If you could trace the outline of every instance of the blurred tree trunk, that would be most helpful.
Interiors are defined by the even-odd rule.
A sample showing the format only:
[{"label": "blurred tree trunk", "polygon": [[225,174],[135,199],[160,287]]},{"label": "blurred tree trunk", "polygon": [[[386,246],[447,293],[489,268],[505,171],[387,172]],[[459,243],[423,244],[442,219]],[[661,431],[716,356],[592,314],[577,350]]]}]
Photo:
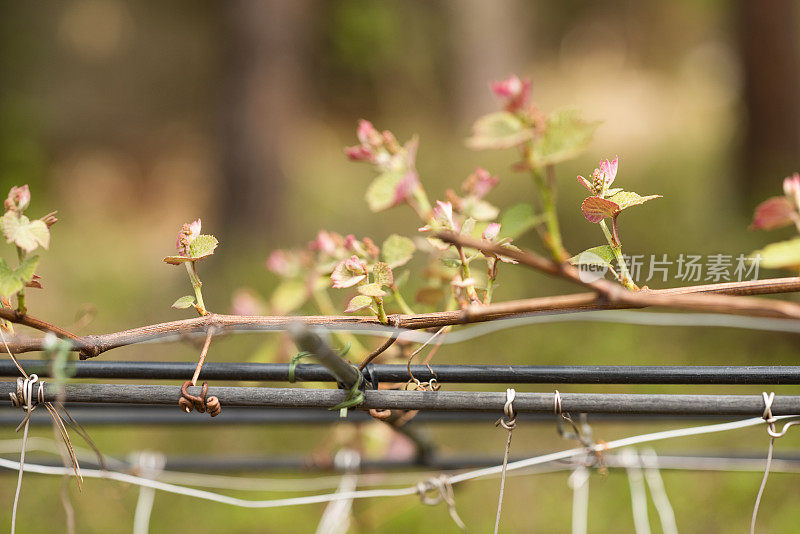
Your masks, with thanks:
[{"label": "blurred tree trunk", "polygon": [[800,52],[798,40],[798,13],[796,0],[742,0],[739,8],[740,26],[739,32],[743,61],[747,123],[743,159],[744,179],[743,190],[750,196],[760,197],[780,191],[780,179],[800,169],[800,77],[797,72],[800,67]]},{"label": "blurred tree trunk", "polygon": [[469,124],[479,115],[495,106],[488,85],[491,80],[503,79],[514,73],[522,77],[528,75],[526,62],[531,46],[529,33],[524,15],[526,11],[518,0],[487,1],[483,0],[462,0],[458,2],[449,2],[452,33],[450,38],[453,52],[452,74],[454,114],[458,123]]},{"label": "blurred tree trunk", "polygon": [[312,0],[234,0],[225,4],[227,12],[227,41],[229,49],[225,67],[224,128],[221,142],[223,153],[223,175],[219,197],[223,234],[233,237],[264,235],[283,218],[282,207],[287,182],[283,162],[286,145],[291,139],[298,116],[303,113],[308,73],[308,26],[312,20]]}]

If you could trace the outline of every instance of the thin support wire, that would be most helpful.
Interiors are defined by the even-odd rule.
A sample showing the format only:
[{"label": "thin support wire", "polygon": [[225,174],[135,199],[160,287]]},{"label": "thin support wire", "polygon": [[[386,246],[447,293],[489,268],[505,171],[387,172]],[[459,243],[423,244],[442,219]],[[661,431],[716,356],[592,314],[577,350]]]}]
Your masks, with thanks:
[{"label": "thin support wire", "polygon": [[[227,496],[216,493],[143,478],[115,471],[105,471],[93,469],[82,470],[82,476],[86,478],[106,479],[131,484],[150,487],[167,492],[244,508],[269,508],[324,503],[341,499],[352,499],[407,496],[418,494],[418,486],[366,490],[270,500],[250,500]],[[668,439],[736,430],[764,424],[764,420],[759,417],[718,424],[670,430],[633,436],[596,445],[592,448],[597,452]],[[557,452],[508,463],[506,471],[513,471],[569,459],[585,453],[586,449],[582,447]],[[447,477],[448,483],[453,484],[500,474],[503,466],[494,466],[489,468],[474,470]],[[73,474],[69,468],[26,463],[23,471],[41,474],[54,475]],[[19,462],[0,457],[0,468],[15,470],[23,469]],[[775,417],[776,420],[786,419],[792,416]]]},{"label": "thin support wire", "polygon": [[635,449],[627,448],[622,451],[623,460],[626,466],[631,495],[631,503],[635,530],[636,534],[650,534],[650,528],[647,505],[647,500],[644,479],[638,454]]},{"label": "thin support wire", "polygon": [[507,469],[513,431],[516,427],[516,414],[514,410],[513,403],[517,392],[512,388],[506,389],[506,400],[504,408],[505,419],[501,418],[496,421],[495,426],[501,426],[508,431],[507,441],[506,443],[501,476],[501,481],[494,530],[494,534],[498,534],[502,507]]},{"label": "thin support wire", "polygon": [[[333,501],[328,503],[316,530],[316,534],[346,534],[350,527],[350,520],[353,498]],[[340,470],[345,472],[337,489],[337,493],[352,493],[358,487],[358,473],[360,461],[360,456],[357,451],[350,449],[343,449],[337,452],[334,462]]]},{"label": "thin support wire", "polygon": [[[149,531],[149,524],[155,497],[155,488],[142,486],[141,485],[134,515],[134,519],[133,534],[147,534]],[[165,458],[162,454],[144,451],[138,455],[137,463],[138,471],[143,478],[156,479],[163,470],[165,463]]]},{"label": "thin support wire", "polygon": [[[568,478],[568,485],[573,490],[572,513],[572,534],[586,534],[588,529],[588,504],[590,471],[582,462],[578,462]],[[587,455],[586,460],[590,460]]]},{"label": "thin support wire", "polygon": [[666,534],[678,534],[678,531],[674,511],[667,495],[659,469],[659,462],[655,451],[651,448],[646,448],[640,454],[641,463],[644,467],[644,473],[651,497],[658,513],[663,533]]}]

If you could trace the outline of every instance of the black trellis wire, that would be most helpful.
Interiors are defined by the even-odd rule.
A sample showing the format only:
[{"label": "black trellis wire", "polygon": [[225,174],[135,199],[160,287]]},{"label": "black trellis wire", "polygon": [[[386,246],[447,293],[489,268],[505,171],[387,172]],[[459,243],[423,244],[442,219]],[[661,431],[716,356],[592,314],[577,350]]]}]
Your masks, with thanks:
[{"label": "black trellis wire", "polygon": [[[430,370],[426,365],[412,365],[411,370],[413,376],[424,382],[434,378],[441,383],[526,384],[633,384],[690,385],[800,385],[800,366],[614,366],[580,365],[574,366],[492,365],[433,365]],[[76,379],[184,380],[194,372],[195,362],[105,361],[77,361],[67,364],[67,371]],[[264,363],[206,363],[199,377],[204,380],[231,381],[284,382],[289,381],[289,365]],[[363,372],[368,382],[406,382],[409,378],[407,365],[371,364]],[[295,376],[298,381],[337,382],[330,370],[319,364],[301,364],[296,366]],[[20,360],[22,367],[45,378],[49,376],[49,363],[42,360]],[[0,360],[0,377],[15,377],[20,373],[10,360]]]},{"label": "black trellis wire", "polygon": [[[517,413],[553,413],[556,406],[565,412],[581,413],[710,415],[761,416],[765,408],[762,395],[708,395],[563,393],[558,398],[552,393],[532,393],[522,392],[515,395],[514,408]],[[500,413],[506,402],[506,394],[500,392],[367,390],[358,408],[371,409],[457,411]],[[224,406],[241,406],[327,408],[337,405],[346,399],[346,392],[342,390],[320,389],[251,387],[211,387],[207,393],[217,397]],[[50,387],[42,393],[45,401],[63,401],[78,403],[174,404],[180,396],[179,386],[126,384],[67,384],[61,393]],[[800,415],[800,396],[781,395],[774,398],[771,408],[774,415]],[[17,382],[0,382],[0,398],[8,398],[9,394],[17,391]],[[192,387],[190,393],[200,394],[201,387]]]}]

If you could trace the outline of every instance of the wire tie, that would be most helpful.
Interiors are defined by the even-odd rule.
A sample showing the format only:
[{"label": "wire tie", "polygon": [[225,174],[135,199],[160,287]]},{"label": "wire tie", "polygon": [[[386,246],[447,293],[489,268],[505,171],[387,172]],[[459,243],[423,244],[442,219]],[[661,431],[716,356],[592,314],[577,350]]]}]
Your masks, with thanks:
[{"label": "wire tie", "polygon": [[774,449],[775,439],[784,436],[790,427],[800,423],[800,421],[791,421],[786,423],[780,432],[776,431],[775,423],[777,419],[772,412],[772,407],[775,397],[775,392],[762,392],[762,398],[764,402],[764,408],[762,417],[767,424],[767,433],[770,438],[765,468],[764,474],[758,491],[751,519],[750,529],[750,533],[754,534],[758,511],[770,471]]},{"label": "wire tie", "polygon": [[506,401],[503,409],[506,419],[501,418],[496,421],[495,426],[501,426],[508,431],[508,435],[501,474],[501,481],[494,532],[497,534],[499,529],[507,467],[513,431],[516,427],[516,414],[513,407],[513,403],[516,395],[515,389],[511,388],[507,388],[506,393]]}]

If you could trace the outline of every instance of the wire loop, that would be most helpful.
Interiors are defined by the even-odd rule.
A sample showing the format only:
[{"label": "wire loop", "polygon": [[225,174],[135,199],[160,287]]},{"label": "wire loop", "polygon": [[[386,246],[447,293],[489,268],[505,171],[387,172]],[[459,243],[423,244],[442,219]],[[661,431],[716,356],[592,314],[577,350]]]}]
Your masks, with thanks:
[{"label": "wire loop", "polygon": [[776,431],[775,423],[777,419],[772,412],[772,407],[775,397],[775,392],[762,392],[762,396],[764,403],[764,408],[762,417],[767,424],[767,433],[770,438],[764,474],[758,491],[751,519],[750,530],[751,534],[755,533],[755,528],[758,512],[770,471],[774,451],[775,439],[783,437],[791,426],[800,423],[800,421],[791,421],[786,423],[783,427],[780,432]]},{"label": "wire loop", "polygon": [[513,403],[516,395],[515,389],[509,387],[506,391],[506,401],[503,410],[506,417],[504,420],[502,417],[496,421],[495,426],[501,426],[507,430],[512,431],[516,426],[517,415],[513,407]]}]

